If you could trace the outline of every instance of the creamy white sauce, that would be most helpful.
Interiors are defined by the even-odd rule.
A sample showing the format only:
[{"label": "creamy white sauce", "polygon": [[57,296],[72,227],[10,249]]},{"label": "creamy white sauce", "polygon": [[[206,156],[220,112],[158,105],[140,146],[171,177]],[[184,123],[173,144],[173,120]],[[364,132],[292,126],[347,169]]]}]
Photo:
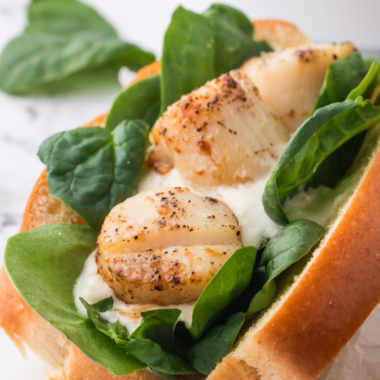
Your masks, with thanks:
[{"label": "creamy white sauce", "polygon": [[[280,228],[266,215],[262,203],[262,196],[266,182],[269,178],[273,168],[268,168],[267,174],[253,182],[231,186],[220,186],[212,188],[195,188],[187,183],[177,169],[172,169],[167,175],[161,175],[152,170],[147,171],[144,175],[138,186],[136,193],[164,187],[186,187],[199,196],[206,196],[214,198],[227,204],[236,216],[241,226],[241,238],[244,245],[251,245],[259,247],[262,240],[267,237],[272,237]],[[118,321],[127,327],[129,333],[135,331],[141,323],[141,311],[163,308],[176,308],[182,310],[178,321],[183,321],[190,327],[195,303],[162,306],[158,305],[149,305],[127,304],[120,300],[109,286],[98,273],[98,269],[95,259],[95,251],[86,260],[84,269],[75,286],[74,290],[75,304],[80,313],[86,316],[87,312],[79,298],[81,297],[91,305],[112,295],[114,302],[113,309],[100,315],[111,323]]]},{"label": "creamy white sauce", "polygon": [[98,273],[98,268],[95,259],[96,251],[94,251],[87,259],[83,270],[74,287],[74,294],[75,304],[78,310],[83,316],[87,316],[86,310],[80,300],[81,296],[88,304],[93,304],[111,296],[114,300],[113,308],[109,311],[101,313],[101,317],[112,323],[118,321],[122,324],[127,327],[129,334],[133,333],[141,324],[141,311],[166,308],[176,308],[182,311],[178,321],[183,321],[186,325],[190,326],[195,302],[186,304],[172,305],[149,305],[127,304],[120,300],[109,286]]},{"label": "creamy white sauce", "polygon": [[284,209],[290,221],[291,222],[300,219],[306,219],[311,220],[325,227],[327,227],[343,206],[348,198],[353,194],[357,183],[360,178],[361,173],[360,169],[349,177],[342,181],[340,185],[333,189],[324,186],[320,186],[316,188],[310,188],[307,190],[300,189],[295,196],[285,202]]}]

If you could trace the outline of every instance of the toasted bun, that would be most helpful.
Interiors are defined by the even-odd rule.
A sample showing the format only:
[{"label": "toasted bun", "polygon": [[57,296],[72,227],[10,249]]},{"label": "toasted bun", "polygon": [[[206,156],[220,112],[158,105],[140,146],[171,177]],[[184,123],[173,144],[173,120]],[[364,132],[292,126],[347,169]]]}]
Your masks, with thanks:
[{"label": "toasted bun", "polygon": [[[148,370],[142,370],[126,376],[118,377],[111,374],[101,366],[88,358],[58,330],[53,327],[26,304],[13,287],[3,266],[0,270],[0,325],[20,350],[25,355],[25,344],[51,366],[46,371],[47,379],[54,380],[155,380],[160,378]],[[59,200],[50,196],[47,181],[47,173],[45,169],[33,189],[26,207],[21,229],[25,231],[39,226],[58,223],[79,224],[86,224],[79,215]],[[305,44],[308,39],[293,25],[279,21],[269,21],[254,22],[256,30],[255,35],[256,40],[265,39],[277,49],[296,45]],[[217,368],[211,375],[212,379],[255,379],[255,365],[251,361],[251,354],[242,354],[236,348]],[[132,84],[137,81],[159,73],[161,68],[160,62],[156,62],[140,70]],[[256,342],[256,333],[250,331],[238,347],[246,347],[250,350],[249,344]],[[102,115],[83,126],[103,126],[106,115]],[[185,376],[180,379],[202,379],[204,376]]]},{"label": "toasted bun", "polygon": [[[295,281],[291,287],[241,339],[232,352],[225,357],[208,378],[208,380],[222,379],[227,380],[259,379],[264,380],[313,380],[317,378],[350,339],[380,301],[380,197],[380,150],[378,146],[354,193],[340,213],[299,278]],[[379,141],[379,135],[372,136],[374,141]]]}]

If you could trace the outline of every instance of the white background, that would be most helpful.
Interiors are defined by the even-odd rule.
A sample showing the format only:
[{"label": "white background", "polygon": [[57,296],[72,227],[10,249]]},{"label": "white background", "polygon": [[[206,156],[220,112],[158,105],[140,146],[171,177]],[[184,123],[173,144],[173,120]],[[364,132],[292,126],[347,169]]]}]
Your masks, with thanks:
[{"label": "white background", "polygon": [[[60,92],[51,89],[48,94],[25,97],[14,97],[0,93],[0,263],[6,239],[17,231],[28,196],[43,167],[36,155],[39,144],[47,137],[56,132],[74,128],[105,112],[120,89],[118,82],[107,78],[90,84],[65,85]],[[227,3],[244,11],[251,19],[270,18],[284,19],[295,23],[316,42],[338,42],[349,40],[367,52],[380,51],[380,0],[374,0],[320,0],[316,1],[294,0],[267,0],[263,1],[233,0]],[[135,43],[160,55],[164,31],[169,23],[172,12],[180,4],[195,11],[204,11],[211,2],[196,0],[185,1],[169,0],[89,0],[85,2],[95,7],[114,25],[123,39]],[[338,357],[334,363],[324,375],[327,380],[345,379],[380,380],[380,312],[378,308]],[[23,359],[1,329],[0,332],[0,380],[43,380],[43,362],[30,353],[27,360]],[[0,51],[9,39],[19,34],[25,24],[25,7],[27,0],[0,0]]]}]

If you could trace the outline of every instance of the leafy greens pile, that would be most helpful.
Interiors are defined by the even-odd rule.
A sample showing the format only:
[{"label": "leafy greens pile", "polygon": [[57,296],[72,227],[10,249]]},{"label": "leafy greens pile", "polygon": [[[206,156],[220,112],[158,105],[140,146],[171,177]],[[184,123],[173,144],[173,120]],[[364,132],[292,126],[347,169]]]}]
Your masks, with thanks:
[{"label": "leafy greens pile", "polygon": [[33,88],[65,78],[77,72],[101,67],[108,65],[126,66],[135,71],[155,60],[154,55],[141,49],[135,45],[120,40],[114,28],[94,10],[88,6],[76,0],[33,0],[28,9],[28,18],[29,22],[22,35],[15,38],[8,43],[0,58],[0,90],[11,93],[17,93],[24,92]]},{"label": "leafy greens pile", "polygon": [[172,21],[165,34],[162,57],[161,82],[161,113],[165,111],[167,107],[180,99],[181,95],[191,92],[194,88],[199,87],[223,73],[235,68],[240,67],[244,60],[258,55],[262,52],[272,51],[271,47],[264,41],[257,42],[253,40],[254,29],[252,24],[242,12],[221,4],[213,4],[204,14],[197,14],[186,10],[180,7],[173,14]]},{"label": "leafy greens pile", "polygon": [[81,128],[56,134],[44,141],[39,150],[38,154],[42,162],[48,166],[48,181],[50,194],[64,202],[80,214],[87,223],[95,230],[100,230],[105,217],[113,206],[123,201],[132,195],[133,191],[139,180],[148,144],[148,137],[149,127],[143,120],[123,121],[111,132],[101,127],[93,127]]},{"label": "leafy greens pile", "polygon": [[[258,272],[269,273],[260,286],[272,282],[284,270],[307,254],[318,241],[324,232],[323,228],[313,222],[301,220],[287,226],[275,236],[261,253],[261,261],[256,261],[256,249],[252,247],[239,248],[230,257],[205,288],[195,305],[190,326],[177,321],[181,312],[177,309],[158,309],[142,313],[143,320],[139,328],[131,334],[118,322],[112,323],[102,318],[101,313],[110,310],[113,305],[112,297],[91,305],[81,299],[88,312],[88,318],[83,317],[77,309],[73,297],[73,289],[87,258],[96,247],[97,233],[88,226],[57,224],[39,227],[16,235],[8,240],[4,261],[11,280],[17,290],[30,306],[77,345],[86,355],[116,375],[125,375],[148,366],[163,379],[174,379],[183,374],[210,373],[215,364],[230,350],[244,322],[272,301],[274,294],[266,294],[253,297],[252,282],[263,281],[263,276]],[[240,299],[246,292],[253,298],[248,309]],[[232,314],[228,315],[229,305],[237,306]]]},{"label": "leafy greens pile", "polygon": [[[184,374],[209,374],[219,360],[230,351],[244,323],[269,306],[276,296],[276,281],[286,270],[308,258],[326,231],[321,226],[309,220],[298,220],[290,224],[281,202],[301,186],[335,185],[345,176],[361,145],[366,130],[380,120],[380,108],[373,105],[370,100],[378,81],[380,65],[373,62],[367,71],[359,53],[354,53],[347,58],[331,65],[313,112],[290,140],[266,186],[263,202],[266,212],[275,222],[285,226],[258,249],[248,246],[234,252],[205,288],[195,305],[190,326],[178,321],[180,309],[160,309],[143,312],[141,326],[131,334],[119,321],[111,323],[101,314],[112,309],[114,301],[111,297],[92,305],[81,298],[89,316],[85,317],[77,310],[73,297],[73,289],[87,258],[96,247],[96,237],[105,217],[112,207],[130,196],[140,177],[148,141],[148,133],[160,113],[184,94],[222,73],[239,66],[245,59],[271,49],[266,43],[253,41],[253,26],[242,13],[230,7],[216,4],[200,15],[178,7],[165,36],[161,74],[136,83],[121,92],[116,99],[106,120],[104,128],[92,127],[59,133],[46,140],[40,147],[38,155],[47,166],[50,194],[61,200],[82,216],[89,226],[59,224],[40,227],[17,234],[8,240],[5,256],[5,265],[14,286],[29,305],[76,344],[86,355],[116,375],[125,375],[147,367],[164,379],[176,379]],[[48,0],[42,0],[35,4],[46,4]]]}]

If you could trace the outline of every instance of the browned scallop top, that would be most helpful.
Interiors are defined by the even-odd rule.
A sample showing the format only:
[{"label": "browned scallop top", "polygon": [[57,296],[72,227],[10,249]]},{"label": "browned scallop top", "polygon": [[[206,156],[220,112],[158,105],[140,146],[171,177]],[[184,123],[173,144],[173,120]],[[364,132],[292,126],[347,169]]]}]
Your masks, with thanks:
[{"label": "browned scallop top", "polygon": [[99,272],[120,298],[129,303],[151,303],[166,304],[190,302],[197,299],[204,288],[231,254],[242,245],[240,241],[240,227],[234,215],[224,203],[212,198],[201,198],[192,193],[186,188],[177,187],[140,193],[115,207],[107,217],[98,240],[99,251],[97,257]]},{"label": "browned scallop top", "polygon": [[166,172],[175,166],[181,173],[185,177],[194,183],[206,186],[240,183],[253,180],[274,163],[288,139],[287,133],[280,122],[262,100],[256,87],[243,72],[236,70],[222,76],[183,97],[180,101],[171,106],[157,122],[152,130],[150,138],[153,145],[148,154],[148,163],[161,173]]}]

